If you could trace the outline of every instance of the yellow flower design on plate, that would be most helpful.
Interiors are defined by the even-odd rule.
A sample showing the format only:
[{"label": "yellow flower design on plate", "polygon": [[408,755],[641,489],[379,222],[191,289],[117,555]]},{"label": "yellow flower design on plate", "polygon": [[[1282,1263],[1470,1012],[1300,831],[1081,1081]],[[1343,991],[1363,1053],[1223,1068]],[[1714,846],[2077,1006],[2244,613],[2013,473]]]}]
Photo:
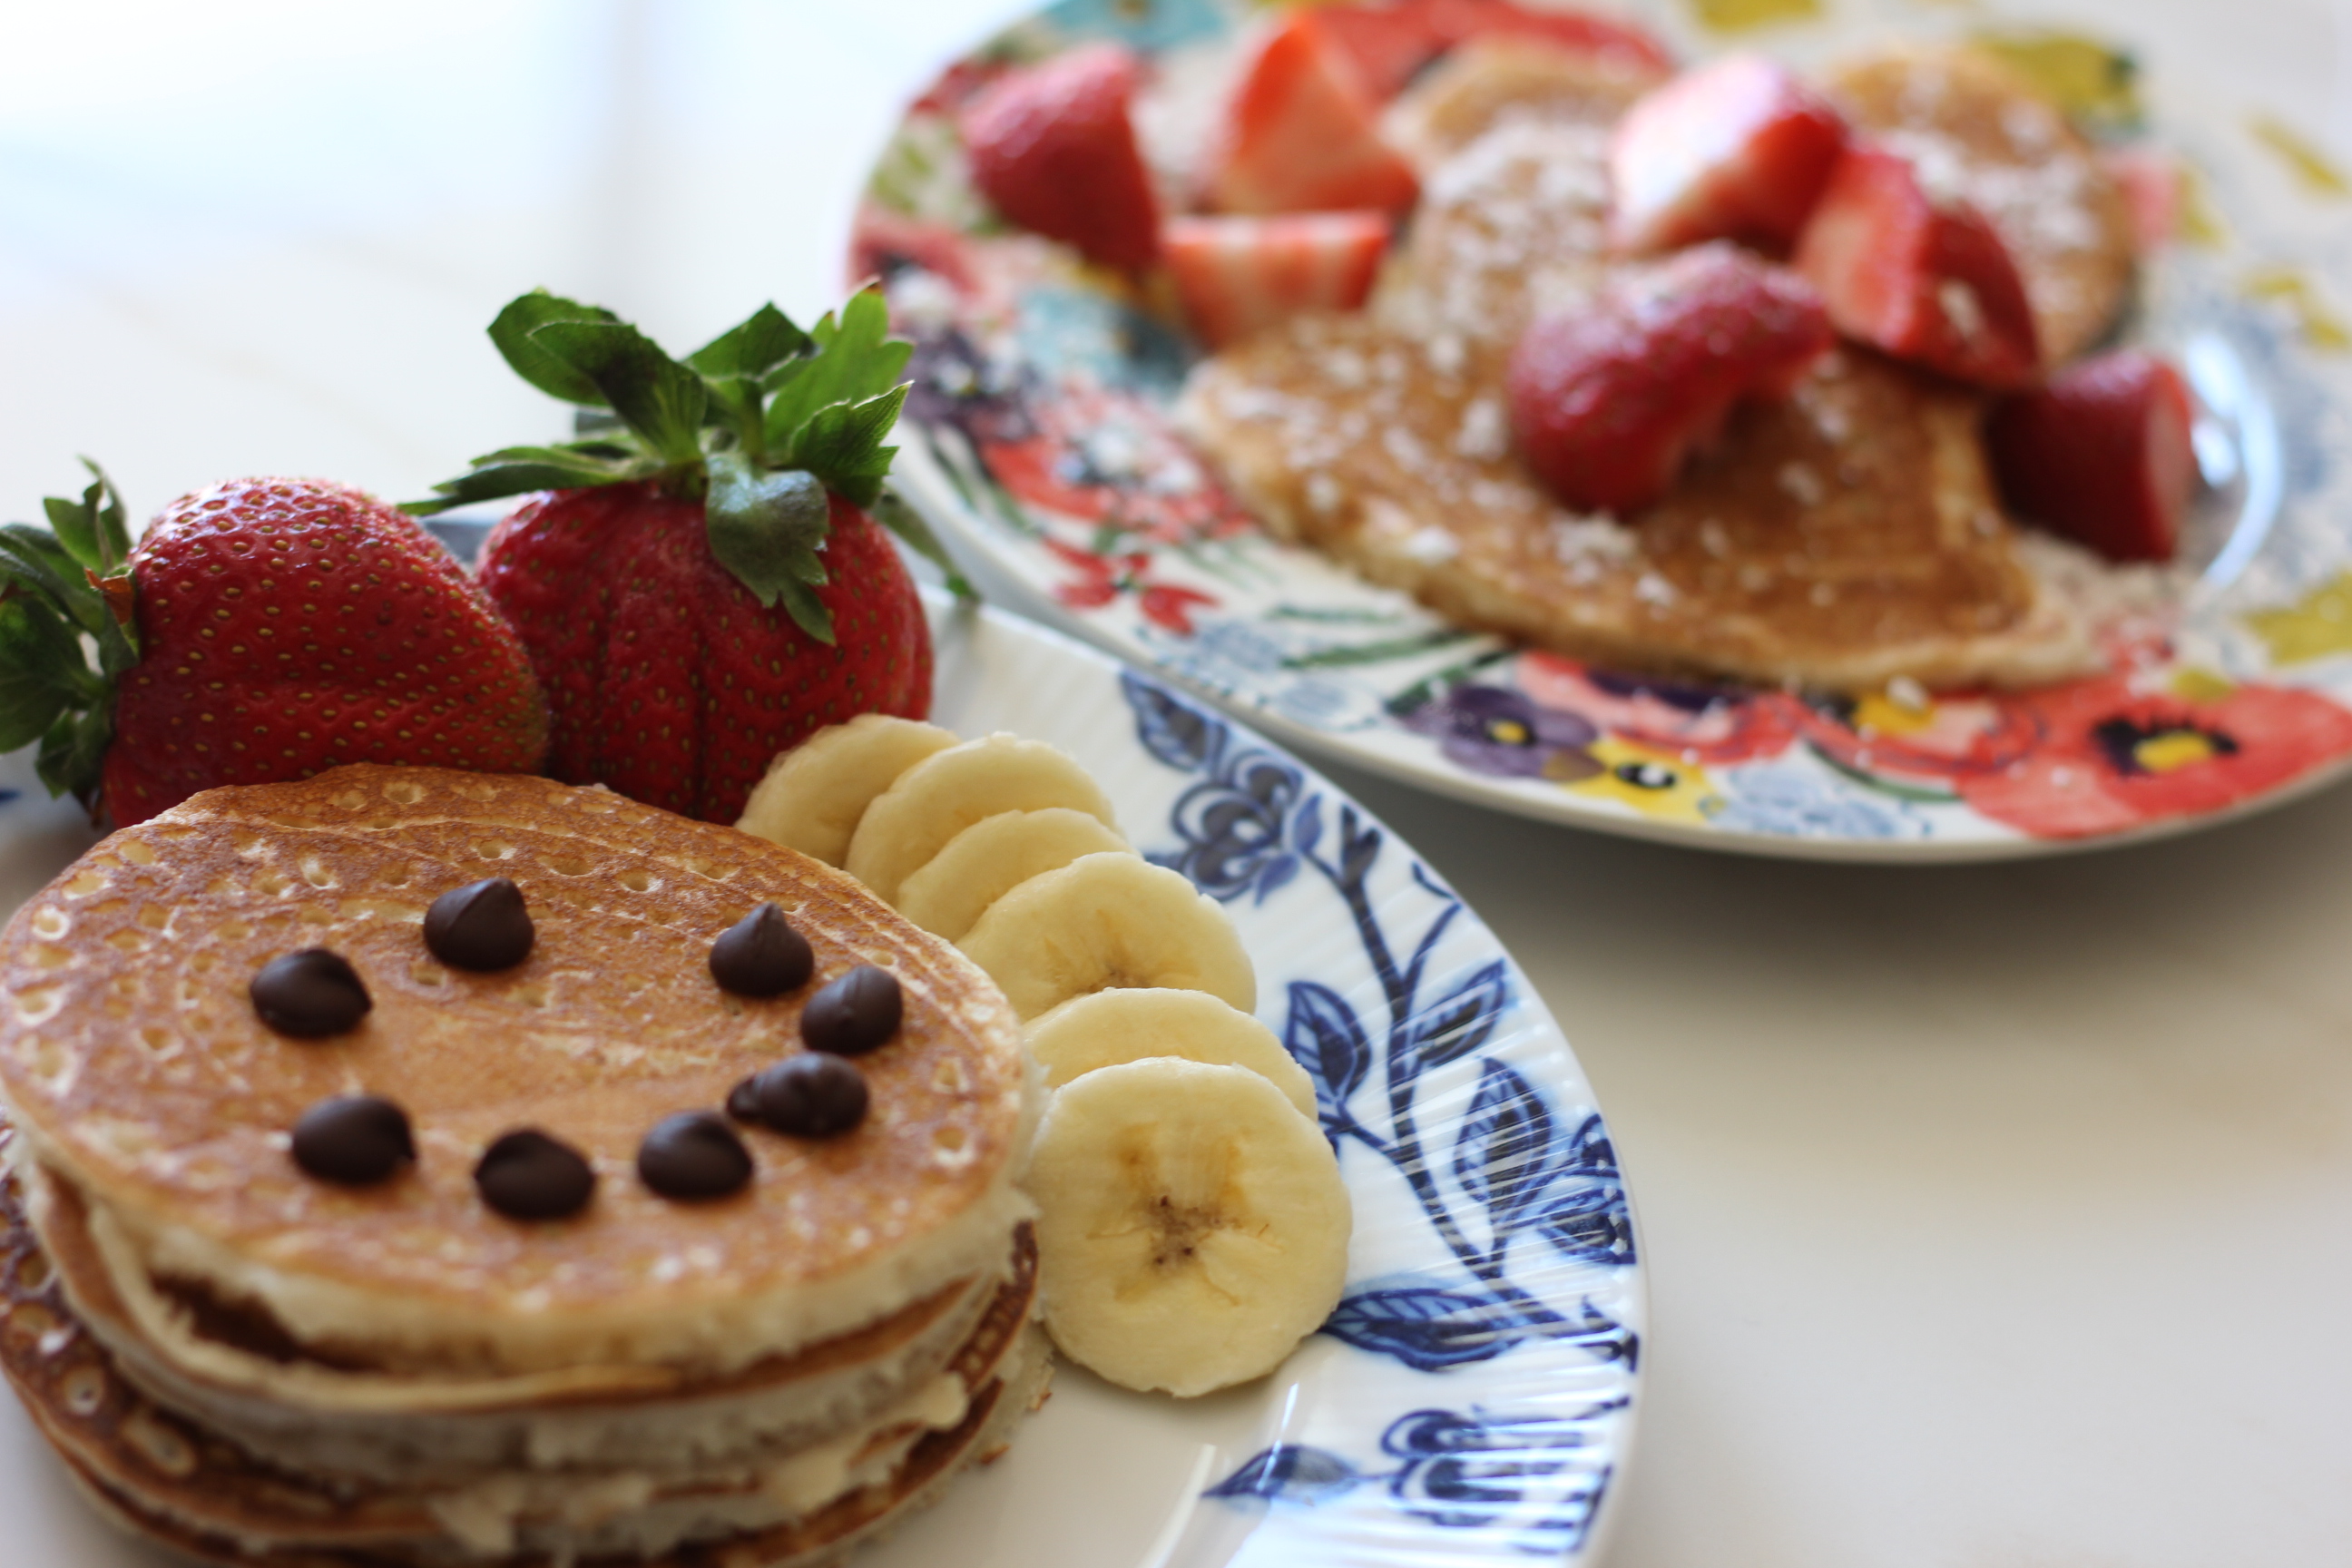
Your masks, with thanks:
[{"label": "yellow flower design on plate", "polygon": [[1769,26],[1812,19],[1822,13],[1822,0],[1692,0],[1692,6],[1699,25],[1717,33],[1736,33]]},{"label": "yellow flower design on plate", "polygon": [[1702,766],[1683,761],[1675,754],[1604,735],[1585,749],[1601,765],[1599,772],[1564,786],[1580,795],[1619,802],[1652,817],[1680,823],[1699,823],[1707,820],[1710,808],[1720,809],[1721,803],[1711,780]]},{"label": "yellow flower design on plate", "polygon": [[2251,613],[2243,618],[2267,646],[2273,665],[2286,666],[2352,652],[2352,573],[2340,573],[2290,607]]},{"label": "yellow flower design on plate", "polygon": [[2087,36],[2062,31],[2003,31],[1978,33],[1973,41],[2022,75],[2069,114],[2104,130],[2125,130],[2139,125],[2143,108],[2137,91],[2137,64],[2129,53]]}]

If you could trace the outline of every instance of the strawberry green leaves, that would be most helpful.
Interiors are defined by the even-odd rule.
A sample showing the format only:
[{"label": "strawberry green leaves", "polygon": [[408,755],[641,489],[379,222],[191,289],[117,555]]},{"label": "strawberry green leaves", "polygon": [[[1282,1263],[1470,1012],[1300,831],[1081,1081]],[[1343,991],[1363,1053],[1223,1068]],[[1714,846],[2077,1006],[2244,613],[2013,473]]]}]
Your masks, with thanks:
[{"label": "strawberry green leaves", "polygon": [[92,483],[85,489],[79,502],[48,497],[43,504],[55,537],[69,555],[84,568],[105,578],[125,570],[131,543],[121,502],[106,473],[94,462],[86,458],[80,459],[92,476]]},{"label": "strawberry green leaves", "polygon": [[708,538],[713,555],[766,606],[773,607],[781,598],[794,621],[810,636],[831,647],[835,641],[831,615],[812,591],[829,580],[819,553],[829,532],[830,508],[823,484],[806,469],[767,471],[736,452],[715,454],[709,461],[710,485],[706,500]]},{"label": "strawberry green leaves", "polygon": [[533,328],[528,341],[587,378],[623,423],[655,455],[676,466],[692,464],[703,456],[699,431],[710,399],[703,379],[693,370],[674,361],[634,327],[615,321],[560,321]]},{"label": "strawberry green leaves", "polygon": [[812,330],[813,353],[776,367],[767,377],[770,400],[764,423],[765,444],[780,464],[811,467],[835,489],[832,478],[802,458],[803,447],[814,447],[818,463],[854,466],[878,451],[883,472],[895,450],[879,447],[898,410],[895,401],[877,427],[857,426],[865,443],[843,442],[838,432],[854,422],[848,414],[835,415],[821,427],[818,422],[835,409],[870,409],[899,387],[913,344],[888,338],[887,309],[879,294],[866,292],[854,296],[836,316],[828,314]]},{"label": "strawberry green leaves", "polygon": [[748,320],[688,357],[685,363],[704,377],[711,397],[731,422],[742,448],[755,457],[764,454],[763,397],[767,377],[780,366],[808,353],[814,345],[810,337],[771,304],[764,304]]},{"label": "strawberry green leaves", "polygon": [[[85,458],[93,480],[79,500],[50,498],[45,503],[48,531],[16,522],[0,528],[0,751],[40,742],[35,767],[53,794],[71,793],[87,804],[95,800],[104,752],[112,734],[114,678],[139,662],[128,560],[131,543],[122,504],[103,470]],[[85,636],[96,648],[96,668],[85,650]]]},{"label": "strawberry green leaves", "polygon": [[887,308],[878,293],[862,292],[805,332],[771,304],[679,362],[611,312],[540,290],[511,301],[490,325],[492,342],[514,370],[534,386],[583,408],[583,438],[556,445],[506,447],[477,458],[467,473],[436,486],[435,499],[407,503],[405,510],[426,515],[457,505],[529,492],[656,479],[669,494],[705,497],[711,552],[767,607],[782,605],[810,636],[832,642],[831,619],[812,591],[828,582],[821,553],[830,529],[825,490],[876,515],[921,554],[943,562],[936,540],[903,506],[882,510],[886,479],[897,449],[886,442],[904,404],[912,344],[890,338]]},{"label": "strawberry green leaves", "polygon": [[583,305],[540,289],[514,300],[499,312],[488,330],[494,345],[518,374],[536,388],[565,401],[599,408],[606,403],[593,378],[556,353],[551,345],[536,344],[531,335],[541,326],[562,322],[616,322],[619,318],[603,308]]}]

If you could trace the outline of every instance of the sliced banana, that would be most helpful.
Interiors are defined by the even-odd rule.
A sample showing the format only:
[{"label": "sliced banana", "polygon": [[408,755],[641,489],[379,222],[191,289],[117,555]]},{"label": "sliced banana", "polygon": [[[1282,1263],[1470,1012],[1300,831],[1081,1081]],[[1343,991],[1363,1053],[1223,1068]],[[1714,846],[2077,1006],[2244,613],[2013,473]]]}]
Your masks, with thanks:
[{"label": "sliced banana", "polygon": [[1025,1022],[1074,997],[1116,988],[1170,988],[1207,992],[1245,1013],[1255,1009],[1255,987],[1252,963],[1225,912],[1177,872],[1151,865],[1130,853],[1097,853],[1022,883],[995,901],[958,944],[1001,988]]},{"label": "sliced banana", "polygon": [[950,840],[931,860],[903,879],[896,904],[909,921],[950,942],[961,940],[995,900],[1018,884],[1090,853],[1134,853],[1121,836],[1091,815],[1065,806],[1003,813],[975,824]]},{"label": "sliced banana", "polygon": [[740,830],[801,851],[830,865],[841,866],[857,825],[872,801],[917,763],[960,743],[952,731],[924,722],[871,713],[816,731],[796,747],[778,756],[751,794],[736,826]]},{"label": "sliced banana", "polygon": [[1352,1221],[1350,1203],[1329,1143],[1267,1080],[1244,1068],[1159,1058],[1103,1068],[1074,1079],[1050,1099],[1024,1183],[1037,1205],[1042,1313],[1055,1342],[1074,1360],[1121,1386],[1193,1396],[1264,1375],[1328,1317],[1343,1292]]},{"label": "sliced banana", "polygon": [[1243,1067],[1270,1080],[1310,1122],[1318,1118],[1313,1081],[1264,1024],[1214,996],[1197,991],[1149,988],[1103,991],[1063,1002],[1028,1025],[1025,1041],[1049,1088],[1059,1088],[1084,1074],[1131,1060],[1170,1056],[1209,1065]]},{"label": "sliced banana", "polygon": [[1116,818],[1107,795],[1081,765],[1055,746],[997,733],[953,747],[918,763],[871,802],[850,840],[843,868],[887,902],[896,905],[903,880],[933,859],[952,838],[981,821],[1006,812],[1066,807],[1081,811],[1115,829]]}]

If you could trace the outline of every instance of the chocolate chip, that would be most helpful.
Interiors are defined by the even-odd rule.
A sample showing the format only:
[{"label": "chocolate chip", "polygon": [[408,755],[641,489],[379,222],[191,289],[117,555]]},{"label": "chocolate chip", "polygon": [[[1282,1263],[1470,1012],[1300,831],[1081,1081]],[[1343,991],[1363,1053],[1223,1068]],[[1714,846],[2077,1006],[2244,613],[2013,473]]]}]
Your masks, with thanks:
[{"label": "chocolate chip", "polygon": [[509,1131],[495,1141],[483,1154],[475,1170],[475,1181],[484,1201],[499,1213],[520,1219],[555,1219],[573,1215],[590,1201],[596,1177],[585,1158],[574,1149],[535,1129]]},{"label": "chocolate chip", "polygon": [[781,908],[772,900],[759,905],[713,942],[709,959],[709,971],[719,984],[731,993],[752,997],[773,996],[804,984],[814,972],[814,959],[809,942],[788,924]]},{"label": "chocolate chip", "polygon": [[310,1107],[297,1121],[291,1133],[291,1155],[303,1171],[320,1179],[352,1185],[366,1185],[384,1179],[416,1157],[408,1117],[397,1105],[381,1097],[364,1094],[325,1099]]},{"label": "chocolate chip", "polygon": [[764,1069],[751,1079],[761,1120],[777,1131],[801,1137],[827,1137],[854,1129],[865,1117],[869,1097],[863,1076],[854,1065],[837,1056],[814,1052],[787,1058]]},{"label": "chocolate chip", "polygon": [[896,1034],[902,1019],[903,1001],[900,984],[890,973],[871,965],[861,965],[828,983],[811,998],[803,1014],[801,1026],[803,1040],[814,1049],[846,1056],[863,1054],[878,1047]]},{"label": "chocolate chip", "polygon": [[345,1032],[354,1027],[372,1008],[371,997],[358,974],[345,959],[323,948],[309,948],[273,959],[259,970],[248,986],[252,1003],[263,1021],[279,1033],[301,1038],[320,1038]]},{"label": "chocolate chip", "polygon": [[423,925],[424,942],[434,956],[454,967],[480,973],[507,969],[523,961],[532,948],[536,930],[519,886],[508,878],[499,877],[478,881],[439,895],[429,907]]},{"label": "chocolate chip", "polygon": [[708,1111],[689,1111],[668,1116],[656,1125],[642,1142],[637,1156],[637,1170],[646,1185],[665,1197],[686,1200],[722,1197],[739,1190],[751,1178],[752,1158],[735,1131],[717,1114]]},{"label": "chocolate chip", "polygon": [[740,1080],[730,1091],[726,1101],[726,1112],[736,1121],[747,1123],[759,1123],[764,1119],[760,1106],[757,1075]]}]

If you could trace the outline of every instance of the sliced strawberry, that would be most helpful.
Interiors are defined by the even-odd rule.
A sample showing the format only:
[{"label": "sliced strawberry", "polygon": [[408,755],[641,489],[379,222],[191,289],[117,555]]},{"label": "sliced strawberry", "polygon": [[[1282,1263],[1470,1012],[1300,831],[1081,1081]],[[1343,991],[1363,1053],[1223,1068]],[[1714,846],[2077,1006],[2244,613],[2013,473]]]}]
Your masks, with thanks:
[{"label": "sliced strawberry", "polygon": [[1636,27],[1577,12],[1531,10],[1505,0],[1402,0],[1399,3],[1327,5],[1315,11],[1318,26],[1349,59],[1364,89],[1376,102],[1386,102],[1444,52],[1475,36],[1516,36],[1645,70],[1671,69],[1672,58],[1660,42]]},{"label": "sliced strawberry", "polygon": [[1675,62],[1670,51],[1654,36],[1629,24],[1575,10],[1534,9],[1506,0],[1412,0],[1449,47],[1474,37],[1518,37],[1544,42],[1570,51],[1611,58],[1625,65],[1661,71],[1673,69]]},{"label": "sliced strawberry", "polygon": [[2099,163],[2121,191],[2131,222],[2135,245],[2142,254],[2157,251],[2176,238],[2180,231],[2185,195],[2182,167],[2174,157],[2141,148],[2112,148],[2100,150]]},{"label": "sliced strawberry", "polygon": [[2012,509],[2119,562],[2171,560],[2199,475],[2191,440],[2192,401],[2185,381],[2168,363],[2142,350],[2122,350],[2081,362],[2056,374],[2042,387],[2003,401],[1987,423],[1987,444],[2003,495]]},{"label": "sliced strawberry", "polygon": [[1012,72],[974,97],[960,120],[976,185],[1007,219],[1029,230],[1072,245],[1092,260],[1132,271],[1151,265],[1158,254],[1158,205],[1129,119],[1129,103],[1141,74],[1135,57],[1115,45],[1083,46],[1037,65]]},{"label": "sliced strawberry", "polygon": [[1792,264],[1818,289],[1838,331],[1889,353],[1962,380],[1998,389],[2020,387],[2033,379],[2039,365],[2038,335],[2021,280],[2003,242],[1982,215],[1964,201],[1932,197],[1907,159],[1883,148],[1854,144],[1840,156],[1798,242]]},{"label": "sliced strawberry", "polygon": [[1271,35],[1249,66],[1227,107],[1218,141],[1208,162],[1203,189],[1209,206],[1242,214],[1358,209],[1400,212],[1413,203],[1419,184],[1410,164],[1378,136],[1375,102],[1359,79],[1354,64],[1325,27],[1318,12],[1298,13]]},{"label": "sliced strawberry", "polygon": [[1375,103],[1386,103],[1450,47],[1452,41],[1440,32],[1423,4],[1378,5],[1329,5],[1315,12],[1318,28],[1349,62],[1360,86]]},{"label": "sliced strawberry", "polygon": [[1782,251],[1796,240],[1845,142],[1845,127],[1839,113],[1786,68],[1758,55],[1735,55],[1684,73],[1640,99],[1617,124],[1609,151],[1613,194],[1609,232],[1613,247],[1626,254],[1649,254],[1715,238],[1737,238]]},{"label": "sliced strawberry", "polygon": [[1538,319],[1514,349],[1507,377],[1514,430],[1522,456],[1567,505],[1583,510],[1632,511],[1666,494],[1689,451],[1712,437],[1740,397],[1785,395],[1806,367],[1833,342],[1830,322],[1812,289],[1795,274],[1727,244],[1710,244],[1624,276],[1592,304],[1572,314]]},{"label": "sliced strawberry", "polygon": [[1391,232],[1391,221],[1384,212],[1337,212],[1248,216],[1181,217],[1170,221],[1165,237],[1166,256],[1186,313],[1196,333],[1213,350],[1303,311],[1355,310],[1369,295]]}]

